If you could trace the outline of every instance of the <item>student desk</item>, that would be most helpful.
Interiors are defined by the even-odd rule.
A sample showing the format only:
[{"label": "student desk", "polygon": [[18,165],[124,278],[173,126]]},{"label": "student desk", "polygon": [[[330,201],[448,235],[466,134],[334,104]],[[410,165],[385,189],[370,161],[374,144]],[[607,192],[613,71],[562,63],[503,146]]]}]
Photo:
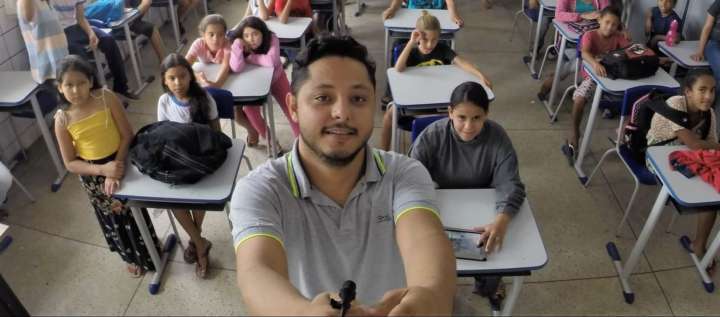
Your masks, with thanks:
[{"label": "student desk", "polygon": [[[245,106],[254,106],[259,105],[263,107],[263,116],[268,120],[270,140],[276,140],[276,135],[274,117],[271,101],[269,97],[274,68],[270,67],[262,67],[250,64],[246,64],[244,69],[239,73],[231,73],[222,88],[231,92],[234,98],[235,104],[239,104]],[[197,72],[204,72],[208,78],[216,78],[222,65],[216,64],[204,64],[196,61],[192,68]],[[276,142],[269,142],[268,148],[269,154],[275,157],[277,153]]]},{"label": "student desk", "polygon": [[[289,17],[287,23],[281,23],[277,17],[272,16],[265,22],[268,27],[278,38],[282,44],[291,44],[293,45],[299,42],[301,48],[305,47],[305,36],[312,22],[312,18],[306,17]],[[235,29],[241,24],[239,23],[232,29]]]},{"label": "student desk", "polygon": [[671,47],[666,44],[665,41],[660,41],[658,45],[659,50],[673,60],[673,65],[671,66],[670,75],[674,77],[678,66],[688,69],[699,68],[708,68],[710,64],[706,61],[696,62],[690,56],[695,53],[697,49],[699,41],[682,41]]},{"label": "student desk", "polygon": [[536,28],[534,41],[532,45],[531,58],[530,62],[528,65],[531,75],[534,79],[538,79],[540,77],[535,70],[538,54],[539,45],[541,34],[541,30],[542,26],[545,16],[545,11],[554,12],[557,4],[557,0],[539,0],[539,14],[537,23]]},{"label": "student desk", "polygon": [[[620,280],[626,302],[631,304],[634,300],[634,294],[629,284],[629,278],[638,262],[668,200],[671,196],[679,205],[686,207],[704,207],[720,205],[720,194],[698,177],[687,178],[680,173],[672,170],[668,157],[673,151],[689,149],[684,146],[658,146],[648,148],[646,156],[648,161],[663,185],[649,214],[627,261],[623,267],[620,256],[615,244],[610,241],[607,245],[607,250],[614,264]],[[691,252],[691,257],[707,291],[712,292],[715,286],[705,270],[710,263],[720,247],[720,233],[713,241],[704,258],[700,260]],[[685,237],[680,239],[686,249],[689,248],[689,239]]]},{"label": "student desk", "polygon": [[154,295],[159,291],[163,273],[177,238],[179,237],[171,215],[168,213],[173,228],[174,234],[169,235],[164,244],[161,255],[157,249],[141,212],[141,208],[176,209],[214,211],[223,211],[233,192],[240,163],[245,147],[244,141],[233,139],[233,146],[229,148],[226,160],[214,173],[203,178],[198,183],[186,185],[171,185],[153,179],[146,175],[140,173],[137,168],[128,161],[127,165],[126,174],[122,181],[120,190],[113,196],[119,199],[125,199],[132,212],[156,270],[149,284],[149,292]]},{"label": "student desk", "polygon": [[[453,90],[460,84],[468,81],[479,82],[478,78],[454,65],[443,65],[428,67],[408,67],[404,72],[399,72],[393,68],[387,69],[388,80],[396,108],[393,114],[391,150],[397,151],[397,129],[398,111],[407,110],[423,110],[447,107]],[[489,101],[496,99],[494,93],[486,87]]]},{"label": "student desk", "polygon": [[4,72],[0,72],[0,89],[0,111],[14,111],[22,104],[29,100],[31,104],[33,112],[49,153],[58,175],[50,189],[54,192],[59,189],[67,172],[60,158],[52,135],[48,127],[36,96],[41,86],[33,80],[29,71],[14,71]]},{"label": "student desk", "polygon": [[150,76],[144,79],[143,77],[142,68],[140,67],[138,59],[139,51],[136,52],[137,48],[132,38],[130,27],[130,23],[141,17],[140,13],[137,9],[131,8],[125,8],[123,15],[121,19],[113,22],[109,25],[111,30],[122,29],[125,37],[125,41],[128,47],[128,51],[136,78],[136,82],[138,86],[134,93],[139,95],[147,86],[147,85],[154,81],[154,76]]},{"label": "student desk", "polygon": [[587,178],[582,169],[582,165],[585,157],[589,149],[590,142],[596,119],[601,98],[603,91],[611,94],[622,95],[626,90],[637,87],[644,86],[661,86],[671,88],[679,88],[679,83],[665,71],[660,67],[654,76],[636,80],[616,79],[614,80],[607,77],[601,77],[597,75],[591,65],[583,60],[583,66],[585,70],[597,85],[592,102],[590,112],[588,116],[580,147],[577,151],[577,158],[574,167],[581,183],[586,184]]},{"label": "student desk", "polygon": [[[392,46],[391,40],[394,38],[409,38],[412,31],[415,29],[417,20],[420,17],[423,10],[417,9],[410,9],[400,8],[392,18],[384,21],[385,35],[386,68],[391,66]],[[454,34],[461,28],[452,21],[448,10],[428,9],[423,9],[434,16],[439,20],[441,27],[441,40],[451,40],[451,44],[453,49],[455,48]]]},{"label": "student desk", "polygon": [[550,92],[547,102],[543,102],[547,112],[551,119],[553,118],[554,110],[552,106],[555,102],[557,90],[561,75],[561,71],[564,60],[564,54],[568,42],[577,44],[581,35],[570,27],[567,22],[561,22],[554,19],[553,25],[561,37],[560,42],[560,47],[558,51],[558,58]]},{"label": "student desk", "polygon": [[[524,277],[533,271],[544,267],[548,261],[548,256],[530,206],[526,199],[518,213],[509,224],[503,243],[502,249],[489,255],[486,261],[477,261],[457,259],[457,274],[462,277],[488,275],[498,275],[513,276],[513,286],[510,294],[506,300],[501,315],[507,316],[511,315],[522,286]],[[447,190],[437,190],[437,199],[443,225],[447,227],[466,229],[492,222],[496,214],[495,208],[496,194],[494,189],[449,189]]]}]

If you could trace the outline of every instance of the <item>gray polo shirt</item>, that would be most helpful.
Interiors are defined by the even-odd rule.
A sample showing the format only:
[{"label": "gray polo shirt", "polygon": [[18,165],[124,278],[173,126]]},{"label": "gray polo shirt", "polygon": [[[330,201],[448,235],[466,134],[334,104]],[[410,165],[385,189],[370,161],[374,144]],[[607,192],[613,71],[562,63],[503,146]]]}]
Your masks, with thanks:
[{"label": "gray polo shirt", "polygon": [[283,157],[264,163],[239,181],[235,188],[231,203],[230,217],[235,248],[250,238],[261,236],[271,237],[281,243],[287,256],[290,281],[305,297],[311,298],[324,291],[337,292],[345,280],[354,280],[357,284],[357,297],[362,303],[371,304],[379,301],[387,290],[406,286],[404,270],[395,236],[395,223],[408,211],[416,208],[437,215],[433,183],[426,169],[418,162],[408,157],[367,147],[364,174],[358,181],[347,200],[345,206],[340,206],[313,186],[306,175],[299,159],[296,144],[292,151]]}]

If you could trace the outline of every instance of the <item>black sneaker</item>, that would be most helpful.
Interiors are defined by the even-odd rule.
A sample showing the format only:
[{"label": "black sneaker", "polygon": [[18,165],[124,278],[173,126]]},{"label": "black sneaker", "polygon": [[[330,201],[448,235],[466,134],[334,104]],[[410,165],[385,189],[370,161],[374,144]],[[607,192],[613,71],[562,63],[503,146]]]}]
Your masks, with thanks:
[{"label": "black sneaker", "polygon": [[133,100],[139,100],[140,98],[140,96],[127,90],[123,92],[117,92],[121,95],[128,99]]}]

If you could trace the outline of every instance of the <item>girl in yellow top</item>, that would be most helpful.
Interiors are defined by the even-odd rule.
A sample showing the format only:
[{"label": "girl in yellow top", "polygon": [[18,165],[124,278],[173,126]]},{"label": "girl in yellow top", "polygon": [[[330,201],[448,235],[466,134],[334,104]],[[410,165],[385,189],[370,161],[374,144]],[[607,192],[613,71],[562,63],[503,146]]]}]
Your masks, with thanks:
[{"label": "girl in yellow top", "polygon": [[[111,196],[120,186],[120,181],[124,176],[125,160],[133,133],[123,108],[118,98],[113,92],[99,87],[92,66],[76,55],[69,55],[61,61],[57,76],[59,96],[61,108],[55,115],[55,131],[64,163],[68,171],[79,175],[81,183],[88,195],[98,221],[111,251],[119,253],[121,257],[128,265],[128,271],[135,277],[141,277],[146,270],[154,270],[153,264],[129,208],[120,201]],[[147,212],[143,209],[143,214],[155,243],[159,245]]]}]

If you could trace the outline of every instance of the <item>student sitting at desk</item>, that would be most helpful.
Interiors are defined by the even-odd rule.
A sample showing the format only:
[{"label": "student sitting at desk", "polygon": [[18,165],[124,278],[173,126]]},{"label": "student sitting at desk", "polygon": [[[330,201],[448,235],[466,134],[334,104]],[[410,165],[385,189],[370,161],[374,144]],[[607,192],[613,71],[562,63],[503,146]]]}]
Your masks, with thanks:
[{"label": "student sitting at desk", "polygon": [[193,42],[185,57],[192,66],[197,61],[207,64],[221,64],[221,69],[214,80],[208,79],[204,72],[196,72],[196,78],[200,84],[208,91],[215,101],[221,114],[230,109],[234,112],[234,118],[236,122],[247,130],[246,146],[255,147],[259,141],[259,136],[257,132],[250,123],[240,107],[235,107],[232,93],[228,90],[222,89],[230,73],[230,67],[229,63],[231,55],[231,50],[230,41],[226,38],[227,24],[223,17],[218,14],[212,14],[203,18],[198,25],[198,30],[201,36]]},{"label": "student sitting at desk", "polygon": [[[629,46],[630,42],[621,31],[620,12],[613,6],[609,6],[602,10],[599,17],[599,28],[584,34],[581,44],[582,59],[587,62],[593,67],[595,74],[602,77],[606,77],[606,71],[599,61],[602,55],[607,53],[612,50]],[[597,83],[583,69],[582,74],[584,79],[574,92],[573,96],[572,123],[566,143],[561,148],[563,153],[568,159],[570,165],[574,164],[576,154],[575,150],[578,144],[580,131],[579,132],[585,106],[588,100],[591,100],[595,92]]]},{"label": "student sitting at desk", "polygon": [[[158,30],[153,23],[145,21],[142,19],[151,8],[152,0],[126,0],[126,6],[129,7],[136,8],[139,12],[141,16],[130,23],[129,27],[132,33],[143,35],[149,39],[152,47],[160,64],[165,56],[165,52],[162,39],[161,38]],[[120,34],[123,32],[119,29],[113,30],[113,34]]]},{"label": "student sitting at desk", "polygon": [[272,14],[274,5],[274,0],[249,0],[244,17],[252,16],[256,16],[264,20],[268,20]]},{"label": "student sitting at desk", "polygon": [[[652,48],[656,53],[661,54],[658,48],[658,43],[666,40],[666,36],[670,28],[672,21],[675,20],[681,25],[682,21],[678,14],[673,10],[677,0],[657,0],[658,5],[647,10],[645,21],[645,32],[648,39],[648,47]],[[663,55],[659,58],[662,64],[666,64],[671,61]],[[675,45],[680,40],[680,36],[678,36]],[[682,32],[682,30],[678,28],[678,32]]]},{"label": "student sitting at desk", "polygon": [[[579,22],[585,20],[597,20],[599,17],[599,12],[605,8],[614,4],[612,0],[558,0],[554,19],[559,22]],[[549,93],[551,89],[555,73],[551,72],[543,82],[537,95],[540,101],[547,101]],[[563,81],[571,72],[570,68],[565,68],[560,75]],[[566,67],[571,64],[565,63]]]},{"label": "student sitting at desk", "polygon": [[[489,101],[484,86],[474,82],[466,82],[454,89],[448,109],[449,117],[432,123],[419,134],[411,149],[410,157],[418,160],[427,168],[438,189],[495,188],[497,192],[497,200],[496,205],[497,215],[491,224],[478,225],[474,229],[481,233],[485,250],[488,254],[500,248],[508,225],[512,218],[518,211],[525,198],[525,188],[519,176],[517,156],[510,139],[503,128],[497,123],[488,119]],[[497,295],[502,296],[502,289]]]},{"label": "student sitting at desk", "polygon": [[[195,78],[193,70],[189,62],[183,56],[171,52],[164,60],[161,66],[162,87],[165,92],[158,100],[158,121],[170,121],[184,123],[193,123],[206,124],[216,131],[220,131],[217,107],[213,99],[199,84]],[[190,242],[185,250],[183,259],[188,263],[196,263],[195,273],[200,278],[206,278],[209,262],[209,252],[212,246],[211,242],[201,236],[205,211],[173,210],[173,214],[190,237]]]},{"label": "student sitting at desk", "polygon": [[[648,146],[667,145],[685,145],[692,150],[711,149],[720,150],[720,144],[718,144],[717,125],[715,112],[711,110],[716,94],[716,83],[711,72],[699,69],[690,71],[685,78],[682,89],[683,95],[671,97],[666,102],[668,106],[676,110],[688,113],[689,122],[688,126],[695,127],[691,130],[685,128],[658,114],[654,114],[647,135]],[[717,216],[717,212],[698,212],[697,217],[697,226],[692,248],[699,259],[704,256],[707,250],[707,243]],[[708,268],[708,273],[712,274],[715,269],[715,261],[713,261]]]},{"label": "student sitting at desk", "polygon": [[[297,124],[291,117],[287,107],[286,97],[290,92],[290,85],[280,59],[280,46],[279,39],[270,31],[265,23],[258,17],[251,16],[245,18],[233,32],[236,38],[232,39],[230,65],[232,72],[241,72],[244,68],[246,63],[267,67],[273,67],[274,69],[271,87],[271,93],[287,117],[294,136],[299,135],[299,129]],[[243,106],[242,110],[254,128],[262,138],[268,139],[267,125],[261,114],[259,107],[255,106]],[[272,141],[277,143],[276,139]]]},{"label": "student sitting at desk", "polygon": [[84,0],[50,0],[51,5],[57,13],[61,25],[67,38],[69,51],[72,54],[81,56],[86,60],[90,60],[85,48],[89,45],[93,49],[99,48],[107,61],[113,77],[113,90],[129,99],[138,100],[139,96],[129,91],[126,72],[124,66],[124,62],[118,46],[114,38],[110,34],[106,33],[99,29],[91,26],[84,15]]},{"label": "student sitting at desk", "polygon": [[[394,67],[398,72],[402,72],[408,67],[446,65],[455,64],[463,70],[476,76],[488,87],[492,86],[490,82],[475,65],[457,55],[450,47],[443,43],[439,43],[440,30],[440,24],[437,18],[423,10],[422,15],[417,19],[416,28],[412,33],[409,41],[398,58]],[[392,129],[392,118],[394,107],[388,107],[383,120],[383,128],[381,138],[381,144],[380,148],[384,150],[389,150],[390,146]],[[403,117],[402,120],[412,120],[412,117]]]},{"label": "student sitting at desk", "polygon": [[291,152],[280,158],[266,162],[238,181],[234,191],[229,214],[236,253],[238,286],[251,315],[289,315],[334,316],[340,313],[331,307],[330,300],[346,280],[353,279],[357,286],[357,298],[347,315],[451,315],[456,285],[455,258],[435,208],[435,194],[430,176],[420,163],[405,156],[373,149],[367,144],[372,133],[375,110],[375,66],[368,58],[367,49],[350,37],[321,37],[310,41],[293,63],[292,94],[287,98],[293,115],[299,122],[301,133]]},{"label": "student sitting at desk", "polygon": [[[130,209],[111,195],[117,190],[124,175],[125,165],[128,149],[133,137],[133,132],[122,105],[115,94],[99,86],[93,67],[79,56],[70,55],[62,60],[57,75],[59,98],[62,105],[56,114],[54,128],[63,162],[68,171],[79,175],[81,184],[87,193],[100,227],[111,252],[117,252],[127,264],[127,269],[133,277],[140,277],[148,270],[155,270],[154,266]],[[154,243],[159,244],[147,211],[143,208],[142,213]]]},{"label": "student sitting at desk", "polygon": [[[451,20],[459,26],[461,27],[465,24],[456,7],[455,0],[407,0],[407,9],[445,9],[449,10]],[[391,19],[400,8],[404,0],[392,0],[390,7],[383,12],[383,20]]]}]

